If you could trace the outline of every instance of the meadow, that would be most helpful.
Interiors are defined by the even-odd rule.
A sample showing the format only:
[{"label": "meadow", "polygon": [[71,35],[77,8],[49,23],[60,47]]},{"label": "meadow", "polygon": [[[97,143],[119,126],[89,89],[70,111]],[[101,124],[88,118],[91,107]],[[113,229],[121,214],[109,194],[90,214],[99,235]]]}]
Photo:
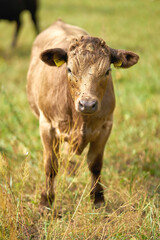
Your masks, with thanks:
[{"label": "meadow", "polygon": [[39,207],[40,193],[45,181],[42,147],[39,134],[38,120],[33,116],[28,103],[26,93],[26,76],[30,57],[31,47],[35,37],[34,29],[27,12],[22,15],[24,24],[19,37],[17,47],[11,50],[10,46],[14,29],[14,24],[3,21],[0,22],[0,240],[37,239],[55,240],[68,239],[76,240],[80,239],[91,240],[137,240],[141,239],[152,240],[160,240],[160,97],[160,2],[156,0],[113,0],[84,0],[78,1],[72,0],[64,1],[41,0],[39,12],[38,12],[41,30],[47,27],[59,17],[67,22],[85,28],[91,35],[103,38],[110,47],[130,50],[136,52],[140,57],[139,63],[130,69],[125,70],[112,68],[116,98],[116,108],[114,116],[114,125],[111,136],[105,149],[102,176],[102,183],[105,190],[106,206],[99,209],[94,209],[89,196],[91,178],[86,161],[87,148],[80,157],[67,155],[62,146],[59,162],[59,171],[56,181],[56,198],[52,209],[40,214]]}]

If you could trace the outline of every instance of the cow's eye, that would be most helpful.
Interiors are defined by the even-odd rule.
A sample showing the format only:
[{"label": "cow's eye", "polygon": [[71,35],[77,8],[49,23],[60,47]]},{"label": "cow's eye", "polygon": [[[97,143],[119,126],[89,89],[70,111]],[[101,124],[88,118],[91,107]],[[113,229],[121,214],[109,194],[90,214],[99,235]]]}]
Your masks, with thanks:
[{"label": "cow's eye", "polygon": [[110,71],[111,71],[111,68],[110,68],[106,71],[105,76],[108,76]]},{"label": "cow's eye", "polygon": [[70,68],[68,66],[67,70],[69,74],[70,73],[71,75],[72,72]]}]

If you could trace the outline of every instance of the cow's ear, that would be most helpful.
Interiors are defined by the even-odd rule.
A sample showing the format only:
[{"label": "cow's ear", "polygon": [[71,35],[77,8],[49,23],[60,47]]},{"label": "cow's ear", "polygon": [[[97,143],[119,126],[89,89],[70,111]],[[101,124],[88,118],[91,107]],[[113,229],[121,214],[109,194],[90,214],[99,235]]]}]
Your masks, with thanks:
[{"label": "cow's ear", "polygon": [[60,48],[53,48],[55,49],[50,49],[43,51],[40,55],[40,59],[47,64],[51,66],[55,66],[59,67],[65,63],[66,61],[67,63],[67,55],[66,51]]},{"label": "cow's ear", "polygon": [[115,67],[129,68],[130,67],[137,63],[139,59],[139,56],[135,53],[130,51],[122,50],[118,50],[110,48],[110,51],[111,63],[113,63]]}]

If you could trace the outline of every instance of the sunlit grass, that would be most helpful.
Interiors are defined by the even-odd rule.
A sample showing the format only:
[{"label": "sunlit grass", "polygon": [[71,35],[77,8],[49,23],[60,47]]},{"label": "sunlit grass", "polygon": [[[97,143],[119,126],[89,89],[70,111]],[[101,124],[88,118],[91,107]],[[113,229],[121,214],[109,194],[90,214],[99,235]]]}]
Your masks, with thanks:
[{"label": "sunlit grass", "polygon": [[89,0],[79,1],[71,0],[67,1],[63,0],[56,2],[49,0],[42,0],[39,14],[41,30],[45,28],[58,18],[62,18],[66,21],[84,28],[94,36],[103,37],[111,47],[131,50],[136,52],[141,56],[138,64],[132,68],[127,70],[112,69],[117,103],[115,113],[113,130],[104,154],[104,163],[102,173],[102,183],[105,191],[106,207],[98,210],[94,209],[89,196],[90,188],[90,176],[85,158],[87,149],[81,157],[74,156],[73,160],[62,148],[59,163],[59,171],[56,181],[56,197],[52,210],[41,215],[39,211],[39,204],[40,194],[45,182],[41,142],[39,136],[38,120],[32,114],[27,101],[26,92],[26,75],[29,63],[31,46],[35,36],[34,30],[28,12],[23,15],[24,25],[20,34],[17,48],[13,50],[9,48],[14,30],[14,25],[3,21],[0,24],[0,133],[0,240],[17,239],[77,239],[91,239],[128,240],[151,239],[156,240],[160,238],[160,202],[160,120],[159,116],[160,108],[159,96],[160,92],[159,70],[160,58],[160,40],[159,1],[147,1],[139,0],[131,1],[125,0],[119,1]]}]

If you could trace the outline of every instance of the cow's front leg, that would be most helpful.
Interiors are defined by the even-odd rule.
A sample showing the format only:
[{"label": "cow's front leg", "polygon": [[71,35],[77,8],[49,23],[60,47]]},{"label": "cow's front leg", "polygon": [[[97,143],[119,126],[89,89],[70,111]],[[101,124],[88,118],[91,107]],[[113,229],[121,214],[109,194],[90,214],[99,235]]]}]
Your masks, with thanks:
[{"label": "cow's front leg", "polygon": [[103,188],[101,184],[100,174],[101,172],[103,161],[103,156],[104,148],[111,131],[112,127],[112,121],[108,121],[102,128],[102,129],[98,137],[92,142],[90,144],[89,153],[88,151],[87,159],[89,170],[91,171],[92,177],[92,182],[90,195],[94,202],[95,207],[97,208],[101,206],[102,205],[104,205],[105,201],[104,197]]},{"label": "cow's front leg", "polygon": [[41,194],[41,200],[40,205],[44,206],[51,207],[52,204],[54,200],[54,180],[56,175],[58,171],[58,162],[57,157],[59,146],[58,147],[58,142],[55,137],[55,132],[51,125],[51,123],[46,119],[42,113],[40,115],[40,133],[43,145],[44,163],[46,178],[46,188]]}]

